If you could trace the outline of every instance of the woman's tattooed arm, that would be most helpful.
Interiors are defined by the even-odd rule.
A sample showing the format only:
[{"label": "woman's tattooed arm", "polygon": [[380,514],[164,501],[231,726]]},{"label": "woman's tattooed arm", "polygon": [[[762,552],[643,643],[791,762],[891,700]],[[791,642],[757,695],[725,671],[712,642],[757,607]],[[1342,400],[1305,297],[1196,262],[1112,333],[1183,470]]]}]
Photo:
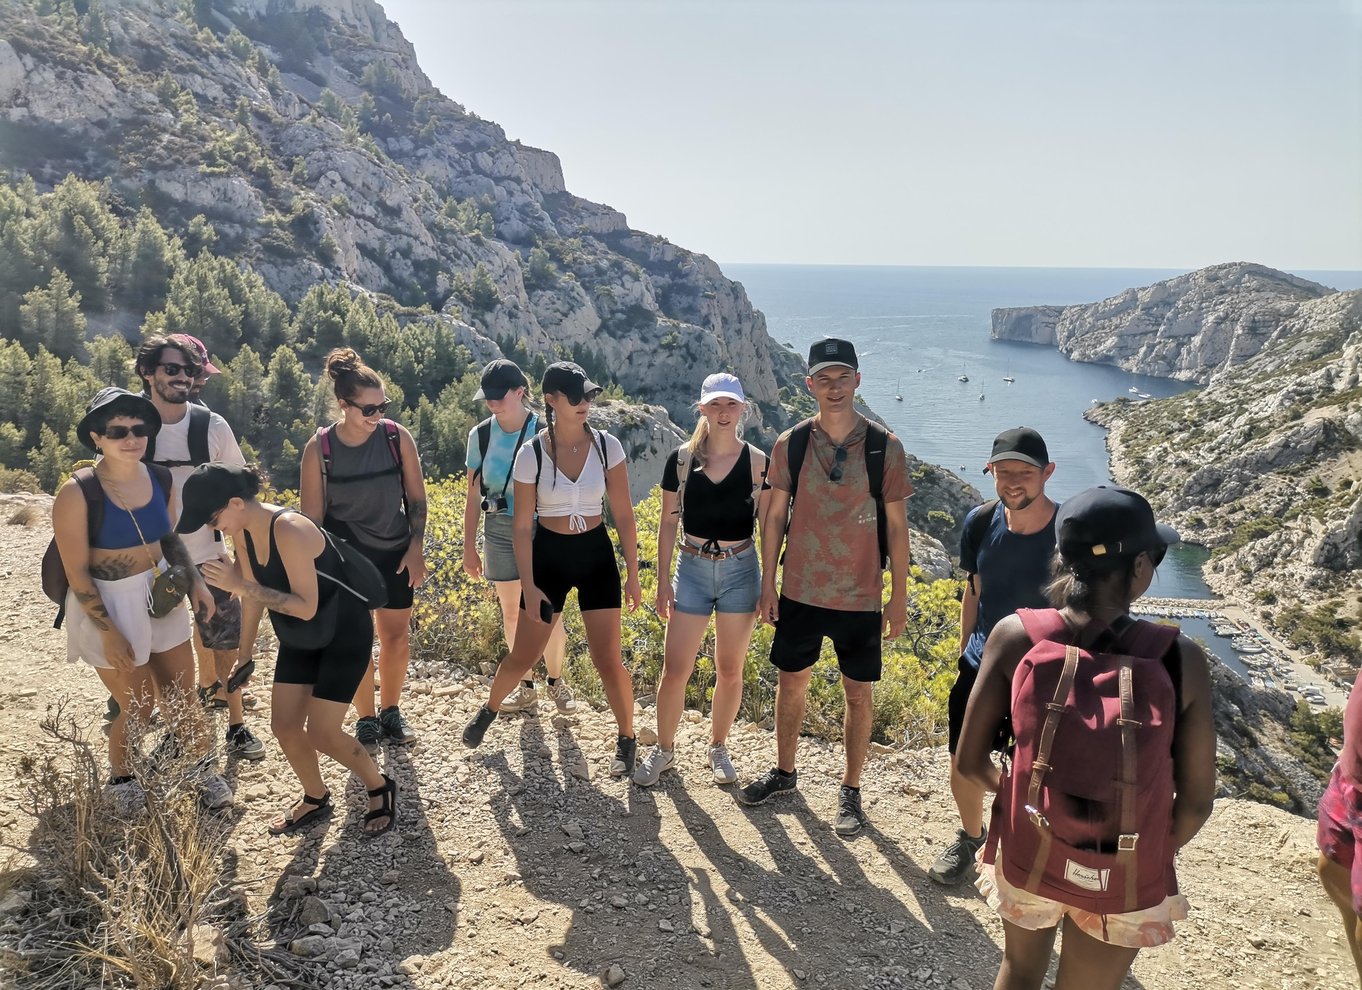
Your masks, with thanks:
[{"label": "woman's tattooed arm", "polygon": [[258,602],[266,608],[276,612],[281,612],[285,614],[300,617],[299,613],[303,611],[305,604],[298,595],[265,587],[253,582],[243,580],[238,593],[241,598]]},{"label": "woman's tattooed arm", "polygon": [[427,523],[428,507],[426,499],[411,499],[408,505],[408,519],[412,543],[417,546],[422,546]]},{"label": "woman's tattooed arm", "polygon": [[181,565],[188,569],[193,577],[198,578],[198,573],[190,555],[179,534],[171,532],[161,539],[160,546],[164,557],[169,564],[173,566]]},{"label": "woman's tattooed arm", "polygon": [[105,606],[97,590],[93,589],[83,590],[73,588],[73,592],[77,600],[91,621],[100,632],[107,632],[113,629],[113,624]]}]

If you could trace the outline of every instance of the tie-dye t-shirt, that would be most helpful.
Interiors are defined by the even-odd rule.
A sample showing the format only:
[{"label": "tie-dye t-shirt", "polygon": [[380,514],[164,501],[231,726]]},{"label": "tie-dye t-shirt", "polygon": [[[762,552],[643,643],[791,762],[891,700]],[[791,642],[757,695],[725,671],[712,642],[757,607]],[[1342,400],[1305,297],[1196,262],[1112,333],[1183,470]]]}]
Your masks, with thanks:
[{"label": "tie-dye t-shirt", "polygon": [[[858,415],[856,425],[840,446],[847,450],[840,481],[830,481],[838,446],[814,422],[803,462],[786,539],[781,594],[806,605],[846,611],[878,611],[882,608],[883,584],[876,524],[876,505],[870,491],[865,461],[867,421]],[[912,492],[903,444],[891,432],[887,440],[882,494],[886,503],[903,502]],[[774,490],[790,492],[788,449],[790,430],[779,437],[772,452],[768,482]]]}]

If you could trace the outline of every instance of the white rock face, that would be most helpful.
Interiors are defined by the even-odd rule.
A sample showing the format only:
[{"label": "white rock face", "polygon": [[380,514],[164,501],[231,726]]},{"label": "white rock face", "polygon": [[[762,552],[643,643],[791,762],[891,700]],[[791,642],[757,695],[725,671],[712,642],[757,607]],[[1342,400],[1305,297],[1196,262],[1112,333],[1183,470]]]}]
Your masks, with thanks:
[{"label": "white rock face", "polygon": [[1211,267],[1141,288],[1132,288],[1101,302],[1063,307],[1045,306],[993,310],[992,337],[1057,346],[1073,360],[1117,365],[1129,371],[1202,383],[1257,354],[1280,337],[1283,326],[1304,303],[1330,294],[1333,289],[1256,264],[1234,263]]}]

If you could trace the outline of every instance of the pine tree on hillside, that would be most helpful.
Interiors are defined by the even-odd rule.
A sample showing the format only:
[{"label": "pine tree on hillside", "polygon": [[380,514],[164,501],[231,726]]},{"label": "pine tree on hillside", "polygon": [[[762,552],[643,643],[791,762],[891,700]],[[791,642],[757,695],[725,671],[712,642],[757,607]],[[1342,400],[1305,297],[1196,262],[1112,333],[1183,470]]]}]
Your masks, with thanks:
[{"label": "pine tree on hillside", "polygon": [[63,359],[80,356],[83,352],[86,320],[81,310],[81,297],[63,271],[55,270],[47,286],[32,290],[23,297],[20,307],[19,339],[31,347],[44,346],[56,356]]}]

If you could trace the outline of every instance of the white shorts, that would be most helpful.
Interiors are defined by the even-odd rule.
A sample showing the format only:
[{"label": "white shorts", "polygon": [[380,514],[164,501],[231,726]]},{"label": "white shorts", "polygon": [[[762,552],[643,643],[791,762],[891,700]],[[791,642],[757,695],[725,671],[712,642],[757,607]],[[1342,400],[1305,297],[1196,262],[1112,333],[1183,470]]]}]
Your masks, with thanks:
[{"label": "white shorts", "polygon": [[[93,580],[115,628],[130,642],[136,667],[148,664],[151,654],[165,652],[187,641],[192,635],[189,612],[183,603],[161,619],[154,619],[146,611],[155,572],[150,570],[115,581]],[[67,591],[65,623],[69,661],[81,660],[95,668],[113,669],[105,658],[101,633],[77,600],[73,591]],[[163,559],[158,566],[164,570],[167,566]]]}]

